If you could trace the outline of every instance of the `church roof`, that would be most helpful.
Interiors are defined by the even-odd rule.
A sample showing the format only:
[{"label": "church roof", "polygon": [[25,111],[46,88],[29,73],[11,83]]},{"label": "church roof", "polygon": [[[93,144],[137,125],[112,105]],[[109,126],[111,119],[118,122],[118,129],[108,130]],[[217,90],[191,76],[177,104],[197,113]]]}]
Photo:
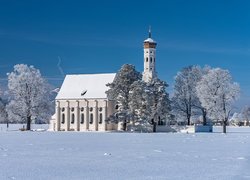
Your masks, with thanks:
[{"label": "church roof", "polygon": [[105,92],[109,89],[106,85],[107,83],[111,83],[114,79],[116,74],[114,73],[108,73],[106,74],[88,74],[70,75],[66,75],[66,76],[59,92],[56,98],[57,99],[82,99],[103,98],[107,98],[107,96]]}]

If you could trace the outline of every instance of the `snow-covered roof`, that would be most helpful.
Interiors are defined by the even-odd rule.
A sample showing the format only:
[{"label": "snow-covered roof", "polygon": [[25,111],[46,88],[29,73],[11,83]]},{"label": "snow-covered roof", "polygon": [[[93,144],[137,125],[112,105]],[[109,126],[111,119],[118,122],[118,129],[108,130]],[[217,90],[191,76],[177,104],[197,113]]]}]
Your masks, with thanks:
[{"label": "snow-covered roof", "polygon": [[146,38],[148,39],[144,40],[144,42],[157,43],[151,38]]},{"label": "snow-covered roof", "polygon": [[57,99],[74,99],[103,98],[107,98],[106,92],[109,88],[105,85],[113,81],[116,74],[114,73],[109,73],[107,74],[88,74],[70,75],[66,75],[66,76],[63,83],[61,88],[56,98]]}]

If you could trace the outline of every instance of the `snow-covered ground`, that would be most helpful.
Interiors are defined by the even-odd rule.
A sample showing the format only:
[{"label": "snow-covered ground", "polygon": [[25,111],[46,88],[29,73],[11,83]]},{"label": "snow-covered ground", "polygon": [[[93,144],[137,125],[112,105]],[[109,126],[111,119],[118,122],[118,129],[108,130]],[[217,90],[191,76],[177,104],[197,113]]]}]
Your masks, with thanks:
[{"label": "snow-covered ground", "polygon": [[153,179],[188,180],[199,179],[228,180],[233,179],[237,180],[246,179],[250,179],[250,128],[229,128],[231,132],[225,135],[220,133],[208,133],[192,134],[170,133],[141,133],[93,133],[89,132],[85,133],[81,132],[38,132],[0,131],[0,180],[10,179],[41,180],[47,179],[60,180],[69,179],[73,180],[92,179],[147,179]]}]

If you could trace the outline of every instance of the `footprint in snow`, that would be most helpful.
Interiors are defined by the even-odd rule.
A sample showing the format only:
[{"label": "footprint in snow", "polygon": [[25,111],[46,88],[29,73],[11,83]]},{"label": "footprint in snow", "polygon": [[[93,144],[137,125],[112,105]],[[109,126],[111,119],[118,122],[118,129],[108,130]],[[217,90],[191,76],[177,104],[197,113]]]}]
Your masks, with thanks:
[{"label": "footprint in snow", "polygon": [[154,152],[162,153],[161,152],[163,151],[161,150],[154,150]]},{"label": "footprint in snow", "polygon": [[247,158],[243,157],[239,157],[236,159],[241,160],[245,160]]},{"label": "footprint in snow", "polygon": [[104,156],[110,156],[112,154],[110,153],[104,153]]}]

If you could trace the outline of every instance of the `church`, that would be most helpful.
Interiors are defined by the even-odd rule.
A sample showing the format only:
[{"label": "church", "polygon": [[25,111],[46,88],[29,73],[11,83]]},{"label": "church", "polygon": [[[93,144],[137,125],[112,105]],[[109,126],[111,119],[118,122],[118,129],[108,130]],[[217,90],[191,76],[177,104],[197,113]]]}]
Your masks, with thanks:
[{"label": "church", "polygon": [[[104,131],[121,130],[122,126],[121,124],[115,124],[107,123],[105,120],[111,115],[115,112],[115,102],[108,99],[105,92],[109,89],[105,84],[111,83],[114,79],[116,75],[115,73],[108,73],[106,74],[90,74],[68,75],[67,74],[65,78],[58,94],[55,99],[56,105],[56,109],[55,114],[52,118],[50,122],[50,130],[55,131]],[[152,39],[151,35],[151,31],[149,28],[149,35],[147,39],[143,42],[144,48],[144,64],[143,79],[146,83],[157,76],[155,67],[156,59],[156,47],[157,43]]]}]

